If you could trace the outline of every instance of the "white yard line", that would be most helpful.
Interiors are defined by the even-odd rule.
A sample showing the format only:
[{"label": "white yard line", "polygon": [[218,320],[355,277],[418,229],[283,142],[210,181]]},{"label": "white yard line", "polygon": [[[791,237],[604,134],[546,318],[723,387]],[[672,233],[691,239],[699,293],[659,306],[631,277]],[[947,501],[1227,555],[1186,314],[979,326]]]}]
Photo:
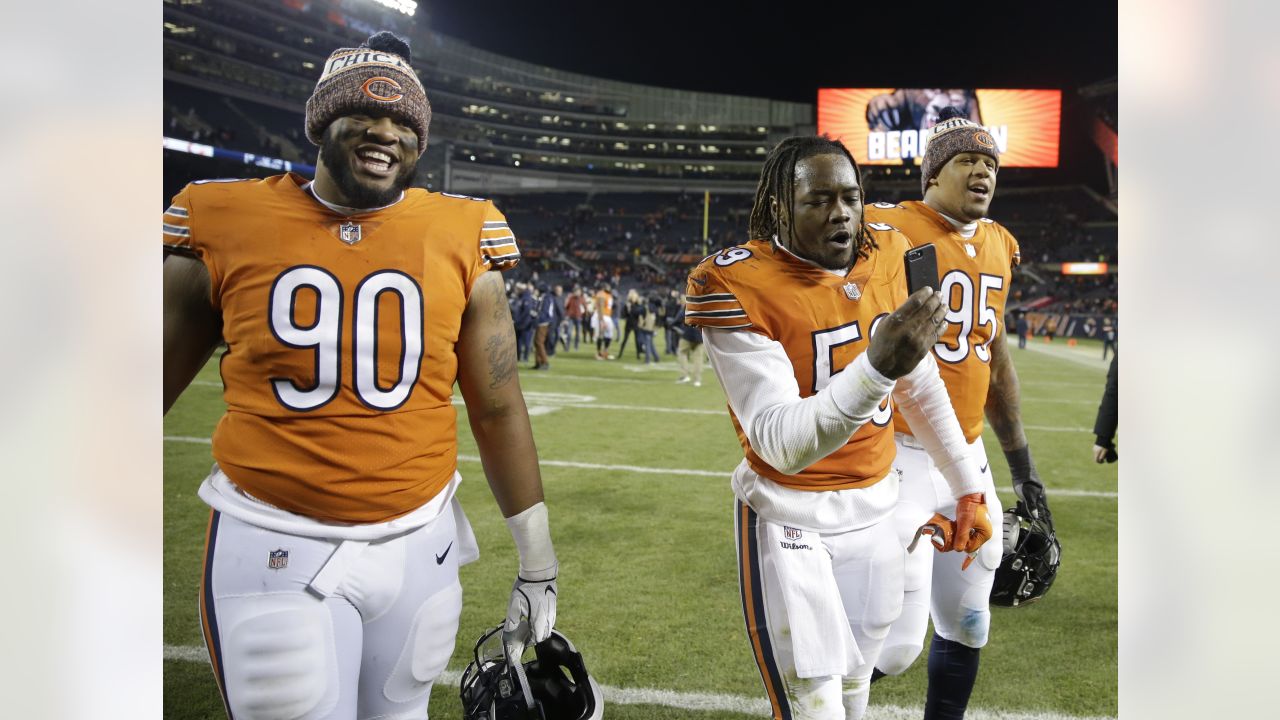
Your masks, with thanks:
[{"label": "white yard line", "polygon": [[[677,476],[711,477],[727,479],[731,475],[732,468],[720,471],[679,468],[665,468],[645,466],[591,463],[585,462],[539,458],[539,464],[543,466],[623,472]],[[1117,499],[1118,494],[1114,492],[1052,488],[1050,492],[1051,496],[1088,497]],[[164,441],[207,445],[211,444],[211,439],[185,436],[165,436]],[[478,463],[482,460],[477,456],[459,454],[458,459],[464,462],[474,462]],[[999,491],[1012,493],[1011,489],[1002,489]]]},{"label": "white yard line", "polygon": [[[641,473],[651,475],[682,475],[682,477],[709,478],[721,478],[728,479],[732,470],[698,470],[687,468],[654,468],[644,465],[608,465],[601,462],[581,462],[574,460],[549,460],[539,456],[538,464],[556,468],[574,468],[582,470],[606,470],[618,473]],[[1088,489],[1051,488],[1050,495],[1069,497],[1100,497],[1115,498],[1118,494],[1113,492],[1094,491]],[[186,442],[195,445],[210,445],[210,438],[178,436],[165,436],[165,442]],[[465,462],[480,462],[480,455],[458,455],[458,460]]]},{"label": "white yard line", "polygon": [[[770,708],[767,698],[713,693],[689,693],[651,688],[623,688],[601,685],[606,705],[651,705],[693,711],[728,711],[754,716],[769,716]],[[1020,712],[979,708],[969,708],[965,715],[972,720],[1115,720],[1108,717],[1086,718],[1055,713]],[[867,716],[868,720],[915,720],[921,716],[923,708],[871,704]],[[207,652],[203,647],[164,645],[164,660],[207,663]],[[462,672],[446,670],[436,680],[436,685],[452,686],[460,682]]]},{"label": "white yard line", "polygon": [[1074,349],[1063,346],[1053,346],[1029,342],[1026,349],[1058,359],[1067,361],[1106,373],[1110,363],[1110,357],[1105,361],[1101,360],[1100,351],[1095,349],[1079,348]]},{"label": "white yard line", "polygon": [[[562,407],[584,409],[636,411],[677,414],[706,415],[727,415],[727,411],[723,409],[675,408],[652,406],[641,406],[620,404],[564,402],[549,401],[543,398],[531,397],[531,393],[526,393],[526,397],[529,402],[551,407]],[[465,404],[461,398],[455,396],[452,401],[453,405],[465,408]]]}]

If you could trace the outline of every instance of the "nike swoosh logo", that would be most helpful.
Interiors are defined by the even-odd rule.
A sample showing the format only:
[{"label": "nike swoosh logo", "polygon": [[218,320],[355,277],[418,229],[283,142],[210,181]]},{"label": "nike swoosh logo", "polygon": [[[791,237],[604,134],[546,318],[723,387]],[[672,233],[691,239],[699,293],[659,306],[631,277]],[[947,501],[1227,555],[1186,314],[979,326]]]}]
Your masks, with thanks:
[{"label": "nike swoosh logo", "polygon": [[435,558],[438,565],[442,564],[449,553],[451,549],[452,545],[452,541],[446,548],[443,554],[436,555]]},{"label": "nike swoosh logo", "polygon": [[[985,464],[980,467],[980,474],[984,474],[986,473],[988,468],[988,464]],[[446,553],[447,555],[447,550]]]}]

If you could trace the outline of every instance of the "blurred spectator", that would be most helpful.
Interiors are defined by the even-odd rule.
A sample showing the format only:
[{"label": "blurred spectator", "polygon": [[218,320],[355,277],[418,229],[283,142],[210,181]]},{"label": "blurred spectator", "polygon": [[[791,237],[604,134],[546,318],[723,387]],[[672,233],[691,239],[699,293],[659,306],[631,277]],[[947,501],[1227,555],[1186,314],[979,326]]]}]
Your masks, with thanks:
[{"label": "blurred spectator", "polygon": [[1118,424],[1118,353],[1114,355],[1108,372],[1106,386],[1097,414],[1094,430],[1096,438],[1093,450],[1095,463],[1113,463],[1119,458],[1114,442]]},{"label": "blurred spectator", "polygon": [[1027,343],[1027,338],[1029,327],[1025,312],[1018,312],[1015,326],[1018,339],[1018,347],[1025,350]]},{"label": "blurred spectator", "polygon": [[549,370],[548,344],[555,341],[551,333],[551,329],[558,320],[554,297],[545,284],[538,286],[537,308],[535,322],[535,334],[533,340],[535,359],[534,370]]},{"label": "blurred spectator", "polygon": [[1103,348],[1102,359],[1106,360],[1108,349],[1110,349],[1114,357],[1118,353],[1117,338],[1117,333],[1115,324],[1111,317],[1106,317],[1103,321],[1102,331],[1103,341]]},{"label": "blurred spectator", "polygon": [[681,330],[681,336],[677,356],[683,375],[676,383],[683,383],[692,381],[694,387],[701,387],[701,377],[705,354],[701,328],[685,324],[684,302],[682,297],[678,299],[680,307],[676,320],[677,325]]},{"label": "blurred spectator", "polygon": [[583,333],[583,320],[585,312],[585,302],[581,286],[575,285],[566,302],[566,316],[572,335],[573,350],[579,349],[580,339]]},{"label": "blurred spectator", "polygon": [[655,296],[651,301],[642,300],[640,304],[639,317],[637,321],[637,340],[643,355],[643,362],[646,364],[659,362],[659,357],[654,346],[654,337],[658,322],[658,311],[663,309],[661,299]]},{"label": "blurred spectator", "polygon": [[680,297],[680,292],[672,288],[665,303],[664,312],[664,322],[666,346],[665,352],[669,355],[677,355],[679,343],[683,328],[683,316],[684,304]]},{"label": "blurred spectator", "polygon": [[535,323],[537,316],[537,305],[530,286],[524,283],[517,283],[511,309],[517,340],[518,361],[523,362],[528,361],[535,330]]}]

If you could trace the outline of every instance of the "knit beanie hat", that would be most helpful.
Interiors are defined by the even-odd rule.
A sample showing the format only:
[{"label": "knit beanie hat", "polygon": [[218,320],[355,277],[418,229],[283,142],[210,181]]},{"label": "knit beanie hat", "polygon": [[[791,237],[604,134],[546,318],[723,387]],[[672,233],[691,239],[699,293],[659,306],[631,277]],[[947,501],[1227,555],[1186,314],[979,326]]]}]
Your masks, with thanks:
[{"label": "knit beanie hat", "polygon": [[419,157],[425,150],[431,111],[424,89],[411,64],[411,53],[407,42],[389,32],[383,31],[372,36],[358,48],[339,48],[330,55],[319,80],[306,104],[305,130],[308,140],[318,146],[322,144],[324,132],[334,119],[345,115],[364,113],[389,116],[415,130],[419,143]]},{"label": "knit beanie hat", "polygon": [[922,164],[922,194],[927,191],[929,180],[935,176],[952,158],[961,153],[970,152],[986,154],[994,159],[999,167],[999,152],[993,138],[984,128],[965,117],[961,110],[954,107],[945,107],[939,113],[939,121],[934,125],[932,134],[929,138]]}]

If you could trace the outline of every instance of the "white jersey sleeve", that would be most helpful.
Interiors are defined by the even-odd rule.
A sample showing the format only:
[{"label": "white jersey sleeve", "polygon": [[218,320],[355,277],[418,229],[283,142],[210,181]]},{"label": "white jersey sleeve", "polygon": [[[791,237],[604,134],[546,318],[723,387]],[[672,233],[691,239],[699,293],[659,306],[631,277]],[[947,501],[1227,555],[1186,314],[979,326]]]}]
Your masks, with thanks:
[{"label": "white jersey sleeve", "polygon": [[826,388],[807,398],[802,398],[792,365],[781,343],[754,332],[704,328],[704,338],[710,362],[721,382],[732,409],[755,452],[772,467],[785,474],[794,474],[845,445],[853,433],[869,420],[894,386],[894,382],[884,377],[871,366],[864,352],[834,377]]},{"label": "white jersey sleeve", "polygon": [[970,453],[968,445],[941,377],[933,353],[929,352],[913,370],[899,379],[893,394],[898,409],[947,482],[955,498],[982,491],[985,486]]}]

